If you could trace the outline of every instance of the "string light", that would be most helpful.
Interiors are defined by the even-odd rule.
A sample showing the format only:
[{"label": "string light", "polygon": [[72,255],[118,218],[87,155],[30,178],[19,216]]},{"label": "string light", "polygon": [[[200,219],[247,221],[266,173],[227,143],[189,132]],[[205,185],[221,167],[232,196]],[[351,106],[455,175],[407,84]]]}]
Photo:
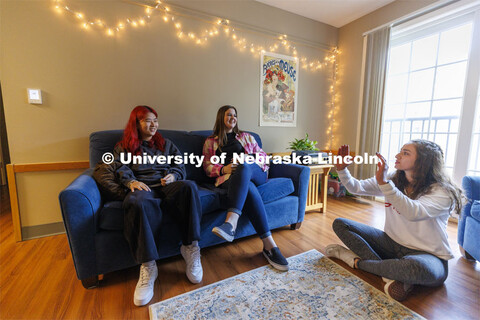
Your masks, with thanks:
[{"label": "string light", "polygon": [[[188,39],[196,44],[202,44],[208,42],[209,39],[219,35],[220,33],[218,28],[207,30],[197,36],[195,32],[187,32],[183,30],[180,22],[176,21],[173,11],[168,7],[163,5],[163,2],[159,0],[155,1],[155,6],[145,8],[145,15],[142,16],[123,19],[115,26],[109,26],[100,19],[92,20],[88,18],[82,13],[77,11],[62,3],[62,0],[54,0],[55,8],[59,11],[65,11],[76,16],[80,23],[83,29],[88,29],[89,25],[104,29],[107,36],[114,36],[123,30],[125,30],[129,27],[137,28],[145,25],[150,22],[152,16],[155,11],[159,11],[163,13],[161,16],[165,23],[173,22],[176,31],[177,37],[183,39]],[[224,30],[224,35],[228,38],[232,38],[234,45],[241,50],[248,49],[253,55],[258,56],[262,54],[263,47],[256,45],[252,43],[248,44],[245,38],[239,39],[235,29],[231,27],[229,19],[217,18],[212,24]],[[300,64],[303,69],[313,71],[320,70],[324,66],[335,63],[336,51],[325,55],[323,63],[317,61],[309,61],[303,56]],[[274,52],[279,51],[279,44],[283,46],[285,50],[296,58],[298,58],[298,51],[296,47],[288,38],[287,34],[282,34],[275,38],[275,43],[269,46],[269,51]],[[188,38],[183,36],[188,34]]]},{"label": "string light", "polygon": [[[241,51],[247,50],[256,57],[266,52],[262,46],[258,46],[253,43],[247,43],[246,39],[238,36],[236,30],[230,24],[229,19],[215,18],[215,22],[211,22],[215,27],[211,29],[207,29],[197,36],[194,32],[187,32],[182,29],[182,24],[174,17],[175,13],[168,7],[163,5],[163,1],[155,0],[155,6],[150,6],[145,9],[145,15],[124,19],[118,22],[116,26],[109,26],[100,19],[89,19],[84,13],[77,11],[62,3],[62,0],[54,0],[54,7],[57,12],[66,12],[75,16],[80,22],[81,28],[86,30],[93,26],[97,28],[103,29],[107,36],[112,37],[129,27],[137,28],[148,24],[155,11],[162,12],[161,16],[165,23],[172,23],[175,29],[178,38],[185,41],[191,41],[197,45],[201,45],[208,42],[209,39],[219,35],[219,28],[224,30],[224,36],[232,40],[234,46],[238,47]],[[336,85],[338,68],[337,67],[337,57],[340,52],[336,47],[324,57],[323,61],[315,60],[310,60],[303,56],[298,58],[298,49],[288,38],[285,33],[274,38],[274,43],[268,46],[270,53],[279,50],[279,45],[283,46],[283,50],[293,55],[299,63],[299,67],[306,70],[313,71],[320,70],[329,65],[332,65],[332,84],[330,88],[331,99],[328,103],[328,113],[329,125],[326,132],[329,137],[326,149],[332,150],[334,142],[334,137],[336,109]]]},{"label": "string light", "polygon": [[328,127],[326,131],[326,135],[329,136],[326,148],[329,152],[333,150],[334,140],[334,132],[336,128],[335,118],[336,116],[336,105],[337,99],[336,94],[337,78],[338,70],[337,57],[341,52],[336,48],[334,48],[331,55],[327,56],[325,59],[326,62],[332,63],[333,70],[332,73],[332,83],[329,89],[330,89],[331,99],[328,104],[329,111],[327,117],[329,119],[329,123]]}]

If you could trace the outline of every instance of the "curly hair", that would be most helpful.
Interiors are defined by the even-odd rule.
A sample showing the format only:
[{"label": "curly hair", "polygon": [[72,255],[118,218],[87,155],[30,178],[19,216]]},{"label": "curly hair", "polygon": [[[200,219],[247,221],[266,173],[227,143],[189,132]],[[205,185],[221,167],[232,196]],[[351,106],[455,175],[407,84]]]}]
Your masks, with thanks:
[{"label": "curly hair", "polygon": [[455,209],[456,212],[460,213],[462,205],[462,192],[451,180],[444,170],[444,155],[440,146],[433,142],[421,139],[409,141],[409,144],[413,144],[416,150],[416,159],[414,164],[413,177],[413,182],[409,183],[403,170],[397,170],[393,176],[392,180],[397,188],[406,195],[405,188],[410,186],[413,190],[411,194],[407,195],[410,199],[415,199],[430,192],[434,184],[439,185],[447,191],[452,201],[452,205],[451,209]]}]

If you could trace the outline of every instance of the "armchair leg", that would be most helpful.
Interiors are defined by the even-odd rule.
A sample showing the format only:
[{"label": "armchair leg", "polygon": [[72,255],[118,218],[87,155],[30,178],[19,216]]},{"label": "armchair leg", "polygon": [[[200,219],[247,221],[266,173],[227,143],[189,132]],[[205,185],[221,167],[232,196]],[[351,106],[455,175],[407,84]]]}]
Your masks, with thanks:
[{"label": "armchair leg", "polygon": [[459,245],[459,249],[462,256],[467,260],[471,261],[475,261],[475,258],[470,255],[463,247]]},{"label": "armchair leg", "polygon": [[300,228],[302,223],[303,222],[300,222],[292,224],[290,226],[291,231],[292,230],[296,230]]},{"label": "armchair leg", "polygon": [[81,280],[82,284],[85,289],[89,289],[96,288],[99,284],[99,277],[97,276],[94,276],[84,279]]}]

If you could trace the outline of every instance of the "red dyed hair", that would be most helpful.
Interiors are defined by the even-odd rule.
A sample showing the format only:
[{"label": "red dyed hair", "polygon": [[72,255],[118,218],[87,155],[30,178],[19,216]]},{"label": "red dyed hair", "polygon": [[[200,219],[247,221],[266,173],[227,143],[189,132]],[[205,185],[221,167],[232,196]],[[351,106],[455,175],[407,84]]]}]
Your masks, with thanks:
[{"label": "red dyed hair", "polygon": [[[140,153],[140,146],[142,142],[139,127],[139,122],[145,118],[147,114],[151,112],[158,118],[157,112],[152,108],[148,106],[136,106],[131,112],[129,119],[125,128],[122,140],[118,144],[127,151],[137,155]],[[150,141],[148,141],[150,147],[156,146],[157,149],[164,151],[165,141],[161,134],[157,131]]]}]

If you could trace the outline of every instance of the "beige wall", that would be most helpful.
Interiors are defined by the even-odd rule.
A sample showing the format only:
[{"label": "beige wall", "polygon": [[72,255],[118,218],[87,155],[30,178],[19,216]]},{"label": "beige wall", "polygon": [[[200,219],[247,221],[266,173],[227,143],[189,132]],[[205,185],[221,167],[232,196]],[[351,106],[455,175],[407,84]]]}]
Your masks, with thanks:
[{"label": "beige wall", "polygon": [[348,144],[355,146],[357,137],[359,110],[359,102],[361,91],[361,76],[362,66],[363,38],[362,34],[370,30],[421,9],[437,1],[431,0],[398,0],[371,13],[344,26],[339,29],[339,47],[341,51],[339,58],[339,67],[338,96],[339,100],[336,121],[338,125],[335,141],[337,145]]},{"label": "beige wall", "polygon": [[[0,1],[1,50],[0,63],[6,122],[12,163],[71,161],[88,159],[88,135],[93,131],[123,128],[132,107],[139,104],[151,105],[161,113],[159,118],[160,128],[184,130],[212,129],[216,109],[223,104],[235,104],[239,110],[239,124],[242,129],[258,132],[262,137],[266,152],[284,151],[290,140],[307,132],[323,146],[326,142],[325,129],[327,122],[324,116],[329,101],[330,69],[317,72],[299,71],[298,120],[296,128],[258,127],[260,59],[234,47],[221,36],[202,48],[177,39],[173,28],[156,16],[146,27],[130,29],[117,38],[109,38],[96,30],[83,31],[75,17],[65,14],[58,14],[53,10],[52,1]],[[337,43],[337,29],[333,27],[251,1],[183,1],[178,3],[237,21],[334,47]],[[61,218],[56,194],[72,179],[72,174],[59,172],[48,174],[25,174],[19,177],[19,198],[24,226],[59,222]],[[125,2],[111,1],[71,1],[71,7],[75,6],[88,16],[99,16],[115,23],[119,17],[130,17],[143,14],[143,8]],[[26,88],[42,88],[44,104],[39,106],[27,104]],[[266,46],[274,42],[269,36],[259,33],[244,33],[246,38]],[[326,51],[298,46],[299,54],[322,59]],[[195,31],[206,26],[199,21],[184,19],[184,25]]]}]

